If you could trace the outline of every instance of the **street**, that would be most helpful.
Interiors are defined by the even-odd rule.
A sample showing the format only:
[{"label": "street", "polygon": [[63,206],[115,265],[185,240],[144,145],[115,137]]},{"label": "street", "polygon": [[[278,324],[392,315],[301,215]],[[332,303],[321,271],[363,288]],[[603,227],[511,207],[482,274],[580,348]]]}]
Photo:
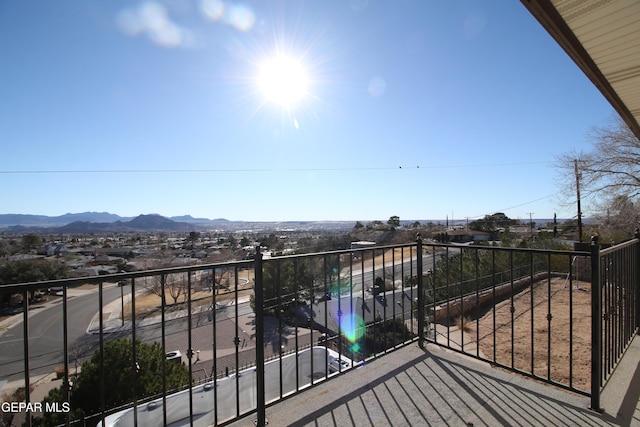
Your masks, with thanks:
[{"label": "street", "polygon": [[[32,375],[47,374],[63,364],[63,306],[61,301],[48,307],[39,308],[36,304],[30,309],[36,313],[29,315],[29,367]],[[98,293],[94,291],[81,296],[68,297],[68,337],[70,358],[74,353],[87,354],[98,345],[98,337],[86,334],[87,327],[99,308]],[[19,322],[4,333],[0,338],[0,378],[4,380],[22,379],[24,370],[23,323]],[[120,298],[120,287],[110,287],[103,290],[103,305]]]}]

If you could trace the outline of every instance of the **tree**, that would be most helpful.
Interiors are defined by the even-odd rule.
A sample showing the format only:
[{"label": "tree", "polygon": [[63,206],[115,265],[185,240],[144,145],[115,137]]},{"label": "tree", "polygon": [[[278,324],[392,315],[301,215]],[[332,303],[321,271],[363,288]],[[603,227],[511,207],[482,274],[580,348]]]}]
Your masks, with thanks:
[{"label": "tree", "polygon": [[[263,265],[263,292],[264,304],[263,309],[264,313],[278,316],[282,314],[281,310],[293,301],[303,299],[312,302],[320,296],[337,292],[344,283],[339,274],[339,255],[328,255],[299,258],[279,259],[266,260]],[[252,309],[256,311],[255,301],[252,294],[250,301]]]},{"label": "tree", "polygon": [[21,239],[22,243],[22,247],[24,251],[28,253],[29,252],[33,249],[39,247],[42,243],[43,241],[41,237],[35,234],[24,234]]},{"label": "tree", "polygon": [[57,261],[41,260],[19,260],[8,262],[0,266],[0,284],[12,284],[60,279],[67,277],[67,267],[63,264]]},{"label": "tree", "polygon": [[488,233],[495,234],[499,229],[503,229],[507,230],[510,225],[514,225],[519,221],[511,219],[503,213],[498,212],[491,215],[486,215],[483,219],[470,222],[468,228],[472,230],[488,232]]},{"label": "tree", "polygon": [[589,136],[593,150],[589,152],[571,152],[560,155],[555,161],[560,171],[560,184],[564,199],[572,203],[576,198],[578,182],[581,195],[587,202],[596,200],[603,195],[610,199],[614,199],[619,196],[624,196],[633,201],[637,200],[640,195],[640,141],[619,117],[611,124],[604,127],[594,127]]},{"label": "tree", "polygon": [[228,290],[230,286],[231,280],[234,274],[234,270],[229,268],[216,268],[207,272],[203,272],[200,276],[200,285],[204,287],[211,287],[212,291],[215,287],[215,293],[218,294],[221,288],[225,288]]},{"label": "tree", "polygon": [[163,273],[163,274],[152,276],[147,282],[145,288],[150,292],[160,297],[164,305],[166,303],[165,299],[167,292],[173,301],[173,304],[177,304],[180,297],[186,298],[188,289],[187,288],[187,284],[186,273],[179,273],[167,274]]},{"label": "tree", "polygon": [[376,220],[369,222],[366,227],[368,228],[366,229],[376,229],[380,228],[383,224],[382,222],[378,220]]},{"label": "tree", "polygon": [[297,299],[298,295],[303,294],[307,295],[308,290],[313,290],[314,280],[316,276],[317,266],[314,257],[299,259],[290,259],[278,261],[265,262],[263,272],[263,293],[265,306],[264,307],[265,312],[270,313],[277,314],[277,306],[284,301],[289,301],[293,299]]},{"label": "tree", "polygon": [[[145,289],[149,292],[160,297],[164,306],[167,293],[173,300],[173,304],[177,304],[180,297],[186,298],[188,290],[186,273],[164,273],[153,276],[145,281]],[[175,267],[174,259],[168,255],[165,258],[157,260],[148,260],[148,262],[144,263],[144,267],[148,269],[158,269]]]},{"label": "tree", "polygon": [[259,240],[260,246],[266,248],[274,250],[282,250],[284,247],[284,243],[280,241],[280,239],[273,232],[268,235],[262,236]]},{"label": "tree", "polygon": [[368,327],[365,335],[362,340],[362,345],[361,350],[365,358],[371,355],[379,353],[395,346],[412,338],[414,335],[401,320],[397,318],[376,323]]},{"label": "tree", "polygon": [[387,222],[387,224],[392,226],[393,227],[399,227],[400,225],[400,220],[399,216],[391,216]]},{"label": "tree", "polygon": [[233,249],[237,247],[238,243],[237,240],[233,234],[229,234],[227,238],[229,245],[229,247]]},{"label": "tree", "polygon": [[[0,284],[12,284],[60,279],[67,277],[68,270],[66,266],[58,261],[40,260],[19,260],[8,262],[0,266]],[[0,303],[5,304],[10,300],[11,295],[7,294],[0,295]],[[32,289],[30,297],[32,300],[36,291]]]},{"label": "tree", "polygon": [[[104,378],[105,406],[107,410],[133,401],[134,397],[138,399],[159,395],[163,392],[163,363],[165,368],[165,391],[177,390],[189,385],[190,381],[188,370],[183,364],[167,362],[160,344],[156,342],[149,344],[136,341],[136,359],[133,358],[133,347],[131,339],[119,339],[105,343],[103,359],[105,373]],[[75,380],[69,396],[69,403],[72,410],[72,418],[79,418],[82,414],[89,416],[100,411],[101,370],[100,365],[101,357],[99,349],[91,359],[83,363],[80,373]],[[59,389],[52,389],[44,401],[64,403],[64,393]],[[47,419],[65,414],[45,413],[41,425],[56,425],[61,419]]]},{"label": "tree", "polygon": [[190,247],[192,250],[195,244],[200,238],[200,233],[195,231],[191,231],[188,236],[187,239]]},{"label": "tree", "polygon": [[627,197],[623,195],[618,195],[606,201],[606,203],[598,208],[598,212],[595,216],[596,221],[593,227],[593,233],[599,236],[602,242],[610,241],[614,242],[628,239],[634,237],[634,232],[640,221],[640,208]]},{"label": "tree", "polygon": [[355,229],[359,229],[364,228],[364,225],[359,221],[357,221],[353,228]]}]

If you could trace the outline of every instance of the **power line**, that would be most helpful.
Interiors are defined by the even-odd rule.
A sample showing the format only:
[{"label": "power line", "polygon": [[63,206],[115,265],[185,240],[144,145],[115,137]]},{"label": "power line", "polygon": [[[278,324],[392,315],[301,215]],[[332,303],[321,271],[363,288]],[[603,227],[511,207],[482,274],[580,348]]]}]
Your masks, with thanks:
[{"label": "power line", "polygon": [[69,169],[57,170],[0,170],[0,174],[10,175],[11,174],[116,174],[120,173],[125,174],[138,173],[142,174],[149,173],[234,173],[259,172],[263,173],[278,172],[325,172],[348,171],[371,171],[394,170],[400,170],[404,171],[422,169],[427,170],[434,169],[476,168],[522,166],[527,165],[548,165],[548,162],[519,162],[517,163],[477,164],[453,165],[433,165],[429,166],[419,165],[415,166],[373,167],[315,168],[254,168],[232,169],[106,169],[102,170],[96,169],[74,170]]},{"label": "power line", "polygon": [[[556,192],[549,195],[533,200],[526,202],[513,206],[506,208],[496,210],[492,213],[500,212],[503,212],[520,207],[546,199],[554,196],[560,193],[561,192]],[[484,214],[482,215],[474,216],[468,218],[481,218],[490,214]]]}]

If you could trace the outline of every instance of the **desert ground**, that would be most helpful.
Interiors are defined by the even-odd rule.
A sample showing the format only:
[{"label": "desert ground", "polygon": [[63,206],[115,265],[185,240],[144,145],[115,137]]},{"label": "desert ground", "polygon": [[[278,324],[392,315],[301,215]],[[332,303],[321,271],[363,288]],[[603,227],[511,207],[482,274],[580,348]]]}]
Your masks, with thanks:
[{"label": "desert ground", "polygon": [[[485,310],[478,320],[468,317],[462,322],[458,320],[450,325],[435,325],[438,341],[460,348],[463,343],[465,352],[475,355],[478,348],[481,356],[500,364],[537,375],[546,379],[586,391],[590,390],[591,362],[591,288],[589,283],[574,281],[570,283],[564,278],[553,278],[550,282],[544,281],[534,284],[532,293],[530,287],[515,295],[512,300],[508,298]],[[464,335],[460,335],[460,326],[465,330]]]}]

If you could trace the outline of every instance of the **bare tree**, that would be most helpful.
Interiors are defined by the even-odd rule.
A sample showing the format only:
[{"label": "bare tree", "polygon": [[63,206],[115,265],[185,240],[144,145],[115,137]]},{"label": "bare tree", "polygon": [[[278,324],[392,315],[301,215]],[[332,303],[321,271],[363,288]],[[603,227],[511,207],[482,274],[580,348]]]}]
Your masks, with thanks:
[{"label": "bare tree", "polygon": [[219,289],[224,288],[229,289],[232,276],[232,270],[227,268],[220,268],[214,270],[214,280],[216,289],[216,293],[219,293]]},{"label": "bare tree", "polygon": [[199,280],[200,286],[204,288],[211,288],[211,291],[215,289],[215,293],[219,294],[220,289],[229,289],[230,287],[233,276],[233,270],[228,268],[216,268],[202,273]]},{"label": "bare tree", "polygon": [[[163,273],[148,278],[145,282],[144,286],[147,291],[160,297],[164,305],[165,304],[167,295],[173,300],[173,304],[177,304],[179,299],[182,297],[183,301],[186,300],[188,291],[187,280],[187,273]],[[166,258],[154,260],[149,260],[145,264],[145,268],[152,268],[157,269],[175,267],[175,265],[172,258],[166,257]]]},{"label": "bare tree", "polygon": [[633,203],[630,199],[625,196],[616,196],[608,200],[598,209],[598,213],[595,215],[596,221],[593,227],[593,234],[600,236],[602,242],[610,241],[615,242],[625,240],[633,237],[636,229],[640,223],[640,207]]},{"label": "bare tree", "polygon": [[563,191],[563,199],[570,203],[576,200],[576,187],[578,183],[583,198],[587,202],[593,202],[605,198],[612,200],[619,196],[623,196],[632,201],[637,200],[640,195],[640,141],[619,117],[610,126],[594,128],[589,136],[593,145],[593,150],[589,152],[571,152],[560,155],[557,159],[557,165],[561,171],[560,185]]},{"label": "bare tree", "polygon": [[561,171],[560,185],[565,208],[575,203],[578,216],[578,225],[581,230],[582,205],[598,220],[592,231],[607,240],[617,241],[631,236],[638,220],[638,210],[633,204],[640,198],[640,140],[620,118],[616,118],[609,126],[593,128],[589,136],[592,142],[592,151],[565,153],[557,158],[557,165]]}]

